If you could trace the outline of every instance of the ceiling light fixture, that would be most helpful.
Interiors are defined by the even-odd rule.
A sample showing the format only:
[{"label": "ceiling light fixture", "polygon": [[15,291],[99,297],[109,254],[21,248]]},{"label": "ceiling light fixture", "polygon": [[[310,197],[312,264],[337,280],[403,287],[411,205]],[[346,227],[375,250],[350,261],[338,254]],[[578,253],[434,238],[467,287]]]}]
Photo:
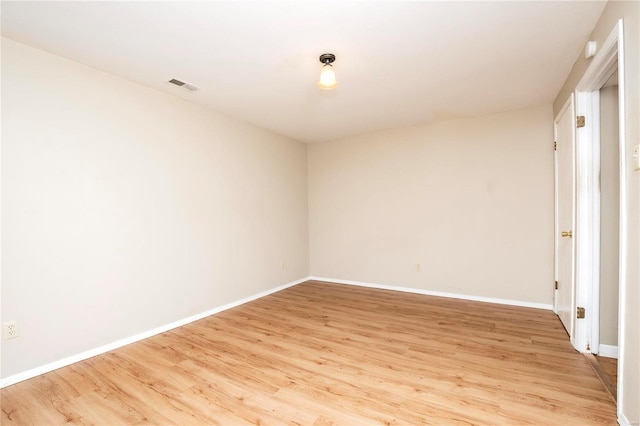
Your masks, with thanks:
[{"label": "ceiling light fixture", "polygon": [[333,89],[337,87],[337,83],[334,70],[332,64],[336,59],[334,54],[326,53],[319,57],[320,62],[324,64],[322,67],[320,75],[320,79],[318,83],[318,87],[322,89]]}]

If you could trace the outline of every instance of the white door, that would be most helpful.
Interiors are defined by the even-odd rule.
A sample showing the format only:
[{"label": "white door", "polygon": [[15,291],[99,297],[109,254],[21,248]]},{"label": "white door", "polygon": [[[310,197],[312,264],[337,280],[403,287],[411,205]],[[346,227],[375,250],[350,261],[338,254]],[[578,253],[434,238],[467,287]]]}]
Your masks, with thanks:
[{"label": "white door", "polygon": [[573,319],[575,318],[573,305],[574,283],[574,252],[573,239],[574,195],[574,131],[576,126],[573,99],[573,94],[554,121],[554,131],[556,147],[555,154],[556,216],[555,236],[556,254],[556,273],[557,289],[555,293],[555,309],[570,337],[573,335]]}]

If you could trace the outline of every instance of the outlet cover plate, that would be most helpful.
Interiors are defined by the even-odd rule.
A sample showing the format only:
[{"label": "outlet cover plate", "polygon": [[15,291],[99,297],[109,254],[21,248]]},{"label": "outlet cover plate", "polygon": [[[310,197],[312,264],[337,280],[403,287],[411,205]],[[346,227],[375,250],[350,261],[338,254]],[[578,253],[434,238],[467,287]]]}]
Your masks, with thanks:
[{"label": "outlet cover plate", "polygon": [[17,321],[13,320],[15,321],[11,321],[3,323],[3,337],[6,341],[6,339],[10,339],[18,337],[18,330]]}]

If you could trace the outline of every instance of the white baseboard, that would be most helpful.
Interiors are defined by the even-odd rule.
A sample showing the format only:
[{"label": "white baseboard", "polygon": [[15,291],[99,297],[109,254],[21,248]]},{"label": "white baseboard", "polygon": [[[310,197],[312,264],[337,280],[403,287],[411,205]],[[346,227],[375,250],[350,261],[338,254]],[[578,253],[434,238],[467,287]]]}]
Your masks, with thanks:
[{"label": "white baseboard", "polygon": [[14,384],[49,372],[110,351],[114,350],[118,348],[153,336],[187,324],[217,313],[227,310],[252,301],[296,285],[309,280],[309,276],[300,279],[222,306],[214,308],[198,314],[146,331],[81,353],[10,376],[0,379],[0,389]]},{"label": "white baseboard", "polygon": [[600,344],[599,347],[599,351],[597,355],[599,356],[617,359],[619,351],[618,350],[618,346]]},{"label": "white baseboard", "polygon": [[354,281],[321,277],[312,276],[308,279],[334,283],[360,286],[388,290],[406,292],[434,296],[451,298],[491,303],[533,308],[549,310],[553,310],[553,304],[548,304],[493,298],[479,296],[465,295],[454,293],[441,292],[412,288]]},{"label": "white baseboard", "polygon": [[[620,413],[619,412],[618,418],[619,419],[617,419],[620,426],[630,426],[632,425],[630,421],[626,418],[624,414]],[[636,424],[637,426],[637,423]]]}]

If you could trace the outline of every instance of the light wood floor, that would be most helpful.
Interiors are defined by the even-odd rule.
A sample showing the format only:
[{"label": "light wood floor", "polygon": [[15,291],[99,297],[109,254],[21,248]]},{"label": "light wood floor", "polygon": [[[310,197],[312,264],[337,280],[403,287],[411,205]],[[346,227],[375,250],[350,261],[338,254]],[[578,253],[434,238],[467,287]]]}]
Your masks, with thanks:
[{"label": "light wood floor", "polygon": [[612,399],[615,401],[617,400],[617,359],[588,355],[590,354],[585,354],[592,367],[604,386],[608,391]]},{"label": "light wood floor", "polygon": [[415,424],[616,424],[615,406],[584,357],[572,349],[561,323],[551,311],[472,302],[317,282],[308,282],[117,350],[1,390],[2,424],[191,424],[300,424],[304,425]]},{"label": "light wood floor", "polygon": [[617,385],[617,359],[613,358],[604,357],[596,356],[596,358],[599,363],[604,371],[608,376],[611,381],[614,385]]}]

